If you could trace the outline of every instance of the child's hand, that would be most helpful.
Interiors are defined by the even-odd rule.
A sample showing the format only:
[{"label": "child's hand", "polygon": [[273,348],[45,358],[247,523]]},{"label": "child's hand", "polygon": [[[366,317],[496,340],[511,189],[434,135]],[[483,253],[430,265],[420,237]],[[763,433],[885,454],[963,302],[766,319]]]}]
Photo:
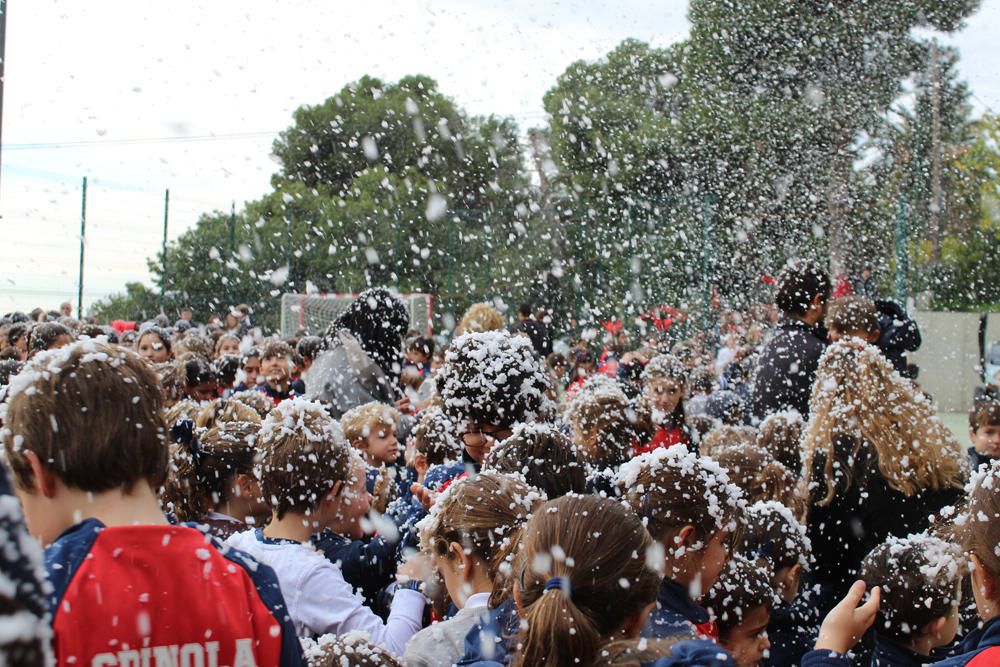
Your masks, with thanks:
[{"label": "child's hand", "polygon": [[420,484],[413,484],[411,487],[411,491],[416,499],[424,506],[425,510],[429,511],[436,501],[437,494]]},{"label": "child's hand", "polygon": [[855,646],[874,621],[880,605],[880,588],[876,587],[872,589],[869,600],[859,607],[858,605],[864,594],[866,586],[864,581],[859,580],[854,583],[844,599],[829,612],[822,623],[815,647],[818,650],[828,650],[843,654]]}]

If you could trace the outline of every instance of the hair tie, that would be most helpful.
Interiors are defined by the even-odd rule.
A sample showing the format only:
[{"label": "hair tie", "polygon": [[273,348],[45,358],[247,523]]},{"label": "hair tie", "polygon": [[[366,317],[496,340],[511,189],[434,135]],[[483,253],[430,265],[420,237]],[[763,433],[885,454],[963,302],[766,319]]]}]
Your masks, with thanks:
[{"label": "hair tie", "polygon": [[569,581],[563,577],[555,577],[548,580],[545,584],[544,591],[557,590],[569,590]]},{"label": "hair tie", "polygon": [[652,499],[650,494],[648,491],[642,495],[640,506],[640,517],[648,519],[652,519]]},{"label": "hair tie", "polygon": [[774,557],[776,549],[776,544],[773,540],[769,540],[761,545],[755,552],[756,557],[770,560]]},{"label": "hair tie", "polygon": [[180,420],[171,428],[170,435],[174,442],[185,445],[187,451],[192,457],[195,467],[201,466],[202,458],[202,452],[199,440],[195,432],[193,420]]}]

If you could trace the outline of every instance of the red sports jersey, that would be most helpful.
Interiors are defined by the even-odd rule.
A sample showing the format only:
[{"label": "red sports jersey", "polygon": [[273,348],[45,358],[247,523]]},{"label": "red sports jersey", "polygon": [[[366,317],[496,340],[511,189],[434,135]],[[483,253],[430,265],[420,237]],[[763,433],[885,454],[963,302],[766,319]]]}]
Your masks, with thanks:
[{"label": "red sports jersey", "polygon": [[51,603],[58,665],[102,667],[158,667],[162,665],[198,665],[203,667],[297,665],[304,661],[273,572],[241,553],[222,546],[194,528],[183,526],[148,526],[106,527],[92,518],[65,532],[46,552],[46,565],[56,590]]}]

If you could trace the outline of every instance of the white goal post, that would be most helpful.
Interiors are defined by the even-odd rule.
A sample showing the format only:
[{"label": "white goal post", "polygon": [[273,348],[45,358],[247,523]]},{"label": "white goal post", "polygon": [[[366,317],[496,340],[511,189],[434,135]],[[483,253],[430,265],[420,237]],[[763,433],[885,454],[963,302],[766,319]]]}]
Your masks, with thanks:
[{"label": "white goal post", "polygon": [[[298,331],[304,329],[312,335],[322,336],[333,321],[357,298],[359,294],[294,294],[287,293],[280,296],[280,317],[281,335],[285,337],[293,336]],[[432,335],[433,301],[432,294],[397,294],[406,304],[410,317],[410,328],[428,336]]]}]

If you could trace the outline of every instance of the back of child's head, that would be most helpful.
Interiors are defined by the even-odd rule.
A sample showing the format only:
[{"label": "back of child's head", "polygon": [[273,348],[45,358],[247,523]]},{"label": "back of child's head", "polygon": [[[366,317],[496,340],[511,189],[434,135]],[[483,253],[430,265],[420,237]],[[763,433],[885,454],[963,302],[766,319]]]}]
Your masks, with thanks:
[{"label": "back of child's head", "polygon": [[345,439],[341,426],[325,411],[321,404],[301,398],[294,398],[283,402],[272,410],[262,423],[257,446],[261,456],[257,470],[264,496],[279,520],[288,513],[308,514],[316,510],[322,499],[337,482],[348,483],[360,462]]},{"label": "back of child's head", "polygon": [[210,402],[202,407],[195,419],[195,427],[203,429],[208,429],[232,422],[244,422],[259,425],[262,419],[256,410],[233,398],[222,398]]},{"label": "back of child's head", "polygon": [[705,407],[706,413],[726,425],[739,426],[746,422],[746,403],[736,392],[727,389],[717,391],[709,396]]},{"label": "back of child's head", "polygon": [[251,408],[263,419],[274,408],[273,404],[265,395],[258,391],[250,390],[244,390],[230,395],[230,400],[238,402]]},{"label": "back of child's head", "polygon": [[766,560],[773,573],[798,565],[802,571],[808,571],[812,555],[811,543],[807,535],[805,526],[797,520],[787,506],[776,501],[757,501],[746,509],[746,521],[742,536],[740,551],[751,560]]},{"label": "back of child's head", "polygon": [[295,352],[296,356],[301,360],[313,361],[321,350],[323,342],[322,337],[309,335],[303,337],[296,342]]},{"label": "back of child's head", "polygon": [[186,353],[191,353],[199,356],[205,359],[211,359],[214,355],[215,347],[215,343],[213,339],[207,336],[192,334],[188,333],[176,346],[175,353],[179,356]]},{"label": "back of child's head", "polygon": [[479,333],[502,330],[504,326],[504,318],[494,307],[486,303],[475,303],[468,308],[463,315],[456,329],[459,334]]},{"label": "back of child's head", "polygon": [[9,384],[12,378],[14,378],[24,368],[24,363],[15,359],[4,359],[0,361],[0,386],[5,386]]},{"label": "back of child's head", "polygon": [[505,427],[546,417],[555,408],[547,395],[549,387],[548,374],[537,359],[530,340],[522,337],[512,337],[505,330],[466,334],[454,340],[447,354],[444,366],[439,371],[438,390],[446,412],[460,423],[468,424],[477,423]]},{"label": "back of child's head", "polygon": [[260,428],[259,422],[225,422],[206,430],[191,430],[172,428],[175,444],[171,446],[171,467],[166,486],[164,497],[179,521],[200,521],[215,507],[228,500],[233,478],[238,474],[252,475],[256,456],[255,442]]},{"label": "back of child's head", "polygon": [[727,563],[718,580],[702,599],[702,603],[711,613],[718,629],[720,642],[725,646],[733,630],[745,623],[750,613],[759,608],[765,608],[769,613],[776,603],[776,597],[771,584],[771,571],[766,563],[750,560],[738,554],[734,554]]},{"label": "back of child's head", "polygon": [[230,388],[235,385],[236,378],[240,368],[240,357],[235,355],[223,355],[215,360],[212,364],[216,372],[218,382],[221,387]]},{"label": "back of child's head", "polygon": [[598,375],[588,380],[567,405],[565,416],[574,429],[579,454],[587,463],[599,468],[619,465],[629,458],[632,449],[637,443],[649,441],[653,434],[652,419],[644,403],[632,403],[613,380],[597,380]]},{"label": "back of child's head", "polygon": [[393,431],[398,427],[401,417],[399,411],[395,408],[386,404],[373,401],[353,408],[344,413],[339,422],[348,441],[354,443],[363,440],[376,433],[382,428],[387,428]]},{"label": "back of child's head", "polygon": [[699,451],[703,455],[714,456],[723,449],[737,445],[754,445],[757,437],[756,431],[751,427],[725,424],[721,424],[709,431],[701,441]]},{"label": "back of child's head", "polygon": [[33,488],[33,473],[26,453],[30,451],[68,487],[96,493],[120,488],[128,492],[143,479],[156,488],[166,477],[168,452],[162,409],[163,397],[157,377],[151,368],[133,352],[92,341],[82,341],[66,347],[37,355],[9,386],[2,417],[4,446],[17,486],[23,489]]},{"label": "back of child's head", "polygon": [[948,617],[959,605],[959,585],[964,571],[959,548],[940,539],[923,533],[902,538],[891,536],[867,555],[862,562],[859,577],[865,581],[869,589],[879,585],[881,592],[881,600],[874,628],[880,633],[905,642],[916,638],[927,624],[940,617]]},{"label": "back of child's head", "polygon": [[742,522],[745,504],[742,491],[730,481],[726,472],[712,459],[689,452],[682,444],[667,448],[660,448],[637,457],[622,466],[619,470],[616,481],[624,493],[625,501],[643,521],[654,539],[668,546],[674,534],[686,526],[693,526],[701,543],[707,543],[712,537],[720,534],[735,535]]},{"label": "back of child's head", "polygon": [[424,456],[428,465],[440,465],[448,461],[458,460],[461,456],[462,444],[458,438],[455,424],[444,412],[441,407],[436,405],[428,408],[421,414],[420,420],[413,429],[411,434],[414,440],[414,447],[416,452]]},{"label": "back of child's head", "polygon": [[766,450],[794,474],[797,474],[801,467],[801,453],[799,443],[804,423],[800,414],[795,411],[784,411],[770,414],[760,424],[756,444]]},{"label": "back of child's head", "polygon": [[437,558],[451,558],[451,543],[460,544],[466,554],[475,557],[487,566],[489,576],[493,584],[492,600],[496,606],[509,592],[508,581],[522,526],[544,497],[517,477],[491,472],[483,472],[475,476],[463,478],[450,485],[432,507],[427,519],[420,523],[420,545],[425,552]]},{"label": "back of child's head", "polygon": [[520,588],[526,626],[519,637],[519,649],[514,660],[514,666],[590,664],[599,656],[600,649],[622,626],[625,620],[640,613],[656,599],[661,577],[647,562],[646,554],[653,544],[650,536],[636,516],[616,501],[596,496],[568,495],[541,505],[526,524],[515,571],[520,572]]},{"label": "back of child's head", "polygon": [[29,350],[31,354],[36,354],[50,349],[63,337],[73,338],[73,331],[63,324],[56,322],[44,322],[34,326],[31,332],[29,342]]},{"label": "back of child's head", "polygon": [[712,456],[727,472],[731,481],[742,489],[748,503],[769,500],[778,501],[796,513],[801,515],[803,503],[798,494],[798,479],[786,467],[776,460],[765,450],[755,445],[738,444],[715,450]]},{"label": "back of child's head", "polygon": [[688,388],[691,395],[703,394],[706,395],[713,392],[715,385],[715,375],[710,368],[698,367],[691,371],[689,377]]},{"label": "back of child's head", "polygon": [[165,411],[164,418],[168,429],[173,428],[179,421],[188,420],[193,423],[197,422],[199,416],[206,407],[202,404],[188,398],[179,401]]},{"label": "back of child's head", "polygon": [[815,261],[796,259],[788,262],[777,278],[777,291],[775,297],[775,303],[781,311],[787,315],[793,315],[804,316],[812,305],[816,296],[820,296],[820,303],[825,303],[829,297],[832,286],[829,276],[825,269]]},{"label": "back of child's head", "polygon": [[501,473],[523,475],[528,484],[543,491],[550,500],[571,493],[586,493],[587,475],[583,463],[578,459],[576,447],[554,424],[544,423],[517,425],[511,436],[494,446],[484,459],[483,468]]},{"label": "back of child's head", "polygon": [[851,336],[865,338],[878,331],[878,312],[874,303],[868,299],[856,296],[847,296],[830,302],[824,322],[830,333],[840,336]]},{"label": "back of child's head", "polygon": [[316,639],[304,638],[300,639],[307,667],[401,667],[401,663],[383,647],[370,641],[369,635],[362,631],[351,631],[341,634],[325,634]]},{"label": "back of child's head", "polygon": [[1000,401],[995,398],[984,398],[974,402],[974,404],[968,415],[969,419],[969,427],[971,431],[976,432],[981,428],[987,426],[1000,426]]},{"label": "back of child's head", "polygon": [[214,383],[217,379],[216,371],[210,361],[206,358],[191,352],[187,352],[179,356],[176,363],[179,381],[182,387],[188,388],[207,383]]}]

